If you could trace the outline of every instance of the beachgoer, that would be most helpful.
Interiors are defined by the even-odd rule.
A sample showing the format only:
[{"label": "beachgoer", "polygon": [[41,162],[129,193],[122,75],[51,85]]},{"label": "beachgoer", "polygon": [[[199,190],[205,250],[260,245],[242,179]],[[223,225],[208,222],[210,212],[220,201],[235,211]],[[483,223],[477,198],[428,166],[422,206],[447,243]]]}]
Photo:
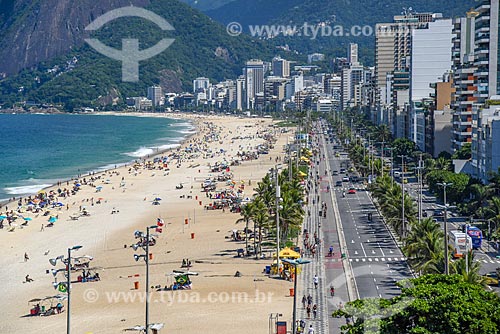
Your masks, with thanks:
[{"label": "beachgoer", "polygon": [[40,231],[44,231],[44,224],[41,224],[41,228]]},{"label": "beachgoer", "polygon": [[25,251],[24,258],[24,262],[27,262],[29,259],[29,257],[27,253]]},{"label": "beachgoer", "polygon": [[30,278],[29,275],[29,274],[25,276],[25,282],[28,283],[33,281],[34,280]]}]

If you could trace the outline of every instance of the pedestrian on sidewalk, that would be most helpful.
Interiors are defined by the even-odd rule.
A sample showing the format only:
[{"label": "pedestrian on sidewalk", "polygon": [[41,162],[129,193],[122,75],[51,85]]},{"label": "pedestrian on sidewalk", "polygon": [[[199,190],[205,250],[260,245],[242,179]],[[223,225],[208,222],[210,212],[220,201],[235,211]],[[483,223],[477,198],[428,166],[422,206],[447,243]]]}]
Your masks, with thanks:
[{"label": "pedestrian on sidewalk", "polygon": [[303,308],[304,308],[306,307],[307,299],[306,295],[303,295],[302,302]]},{"label": "pedestrian on sidewalk", "polygon": [[318,305],[314,304],[312,310],[313,314],[313,318],[316,319],[317,317],[317,306]]},{"label": "pedestrian on sidewalk", "polygon": [[307,298],[308,307],[309,306],[313,305],[312,304],[312,296],[309,294]]},{"label": "pedestrian on sidewalk", "polygon": [[308,305],[306,310],[307,314],[307,318],[310,319],[311,311],[311,307],[312,306]]},{"label": "pedestrian on sidewalk", "polygon": [[308,334],[314,334],[314,329],[312,325],[310,325],[308,332]]},{"label": "pedestrian on sidewalk", "polygon": [[313,279],[313,281],[315,289],[317,289],[319,281],[319,279],[317,275],[318,274],[316,274]]}]

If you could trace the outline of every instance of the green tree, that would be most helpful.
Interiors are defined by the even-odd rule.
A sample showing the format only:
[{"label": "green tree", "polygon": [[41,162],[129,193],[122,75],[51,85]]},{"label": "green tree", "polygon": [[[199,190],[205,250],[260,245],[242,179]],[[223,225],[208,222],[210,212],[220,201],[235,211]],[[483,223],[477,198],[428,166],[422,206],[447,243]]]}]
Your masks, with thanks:
[{"label": "green tree", "polygon": [[[355,322],[343,327],[344,332],[350,334],[370,333],[391,334],[411,333],[418,334],[498,334],[500,330],[500,299],[498,295],[487,291],[480,285],[465,281],[461,275],[425,275],[405,283],[400,283],[402,294],[389,300],[379,299],[358,300],[348,303],[345,308],[334,312],[333,316],[355,317]],[[374,326],[376,321],[379,326]]]},{"label": "green tree", "polygon": [[467,160],[471,159],[471,143],[466,143],[463,145],[457,151],[456,150],[452,156],[452,159],[456,159]]},{"label": "green tree", "polygon": [[395,159],[396,159],[398,155],[401,155],[412,156],[414,152],[418,150],[417,145],[412,141],[408,139],[404,138],[398,138],[392,143],[393,151]]}]

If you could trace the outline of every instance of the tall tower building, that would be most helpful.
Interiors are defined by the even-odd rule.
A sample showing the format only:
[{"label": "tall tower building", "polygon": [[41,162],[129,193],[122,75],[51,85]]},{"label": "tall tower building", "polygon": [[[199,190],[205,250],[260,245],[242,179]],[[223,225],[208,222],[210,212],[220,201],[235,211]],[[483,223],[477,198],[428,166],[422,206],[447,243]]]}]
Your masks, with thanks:
[{"label": "tall tower building", "polygon": [[264,65],[263,61],[259,60],[251,60],[246,62],[244,69],[245,85],[245,90],[246,94],[245,99],[247,109],[254,109],[254,104],[257,94],[264,93]]},{"label": "tall tower building", "polygon": [[412,32],[410,66],[410,115],[409,119],[410,139],[415,142],[423,152],[426,146],[426,129],[427,123],[424,108],[420,107],[423,99],[428,99],[434,91],[430,84],[436,83],[438,78],[451,71],[452,61],[452,19],[441,19],[433,22],[429,22],[425,28],[414,29]]},{"label": "tall tower building", "polygon": [[452,150],[459,150],[464,144],[472,142],[472,107],[477,98],[473,96],[476,89],[474,85],[474,73],[476,69],[474,65],[475,29],[475,19],[477,12],[472,11],[467,13],[467,17],[457,18],[453,20],[453,40],[452,55],[455,93],[452,100],[453,118],[452,145]]},{"label": "tall tower building", "polygon": [[163,97],[162,92],[162,88],[159,86],[151,86],[153,87],[148,87],[147,96],[147,98],[151,100],[153,106],[158,106],[162,100]]},{"label": "tall tower building", "polygon": [[394,16],[394,22],[390,23],[382,23],[376,24],[375,31],[376,38],[375,43],[375,103],[376,107],[372,115],[372,120],[378,124],[384,124],[389,125],[393,123],[393,116],[391,111],[385,110],[391,107],[391,97],[387,89],[387,75],[395,71],[400,72],[409,70],[409,60],[411,53],[411,33],[413,29],[426,27],[428,23],[441,16],[440,14],[424,13],[415,13],[407,12],[402,15]]}]

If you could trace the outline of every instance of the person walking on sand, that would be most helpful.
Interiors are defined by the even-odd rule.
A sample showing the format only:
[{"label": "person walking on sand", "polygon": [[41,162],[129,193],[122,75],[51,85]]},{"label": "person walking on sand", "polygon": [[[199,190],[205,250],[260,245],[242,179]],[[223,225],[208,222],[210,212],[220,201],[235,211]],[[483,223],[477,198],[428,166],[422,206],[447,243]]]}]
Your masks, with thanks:
[{"label": "person walking on sand", "polygon": [[27,253],[25,251],[24,258],[24,262],[27,262],[29,259],[29,257]]},{"label": "person walking on sand", "polygon": [[44,231],[44,224],[41,224],[41,228],[40,231]]}]

